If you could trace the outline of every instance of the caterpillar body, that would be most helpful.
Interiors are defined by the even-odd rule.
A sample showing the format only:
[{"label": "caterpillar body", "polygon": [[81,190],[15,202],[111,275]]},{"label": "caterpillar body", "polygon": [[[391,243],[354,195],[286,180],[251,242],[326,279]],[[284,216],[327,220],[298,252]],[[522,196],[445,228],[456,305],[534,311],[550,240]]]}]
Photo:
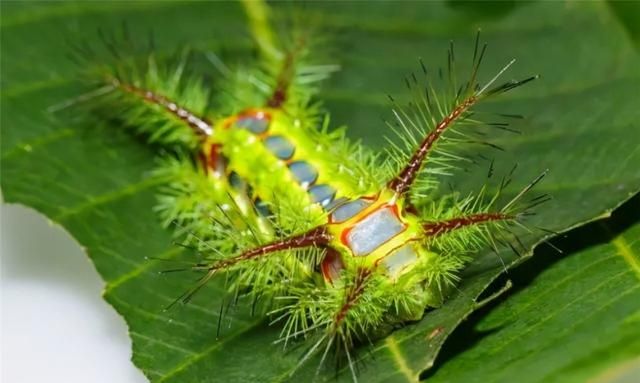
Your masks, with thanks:
[{"label": "caterpillar body", "polygon": [[[408,107],[393,106],[401,141],[385,157],[345,138],[344,129],[330,130],[328,117],[313,99],[318,81],[326,78],[336,67],[310,63],[311,46],[306,37],[294,36],[292,44],[277,44],[263,35],[257,39],[263,59],[258,69],[233,73],[223,66],[226,76],[216,112],[209,107],[210,94],[199,80],[184,76],[184,61],[167,71],[150,56],[145,63],[131,62],[102,68],[95,106],[166,149],[159,161],[158,175],[167,181],[160,191],[157,209],[165,225],[176,224],[178,236],[194,236],[203,258],[187,268],[202,273],[202,279],[179,299],[185,302],[213,277],[223,274],[230,292],[249,296],[262,313],[282,325],[281,343],[297,338],[312,338],[311,345],[299,364],[320,352],[323,361],[331,349],[347,357],[352,367],[350,352],[359,341],[383,335],[399,324],[420,319],[427,308],[441,305],[448,290],[458,281],[458,273],[481,247],[500,247],[511,227],[520,227],[531,209],[546,199],[540,196],[524,203],[525,194],[543,177],[536,178],[512,198],[500,203],[505,182],[493,194],[484,185],[476,195],[464,196],[455,193],[435,198],[433,191],[440,175],[466,158],[456,154],[456,147],[470,141],[472,130],[487,126],[473,113],[478,103],[529,82],[534,77],[494,85],[510,63],[489,81],[480,84],[477,73],[486,47],[476,42],[469,80],[459,85],[451,79],[441,93],[436,91],[423,64],[419,76],[411,75],[406,82],[415,99]],[[454,54],[452,47],[448,53],[448,68],[451,74]]]}]

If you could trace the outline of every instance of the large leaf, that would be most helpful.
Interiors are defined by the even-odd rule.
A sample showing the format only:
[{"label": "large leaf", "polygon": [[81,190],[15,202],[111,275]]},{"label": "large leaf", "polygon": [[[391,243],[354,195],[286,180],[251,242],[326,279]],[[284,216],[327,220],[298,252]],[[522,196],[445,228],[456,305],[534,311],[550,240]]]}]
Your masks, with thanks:
[{"label": "large leaf", "polygon": [[[220,303],[224,296],[219,284],[212,283],[189,305],[167,312],[161,310],[192,282],[189,276],[170,278],[157,275],[158,266],[146,257],[177,257],[181,251],[171,245],[170,233],[161,229],[152,211],[157,180],[149,177],[154,155],[150,148],[117,129],[101,129],[47,113],[45,108],[77,95],[76,68],[65,59],[69,40],[87,39],[98,45],[96,28],[116,30],[125,19],[135,33],[144,36],[153,29],[159,53],[171,52],[184,45],[225,52],[229,59],[251,56],[242,8],[233,3],[108,3],[18,4],[2,2],[2,188],[6,200],[32,206],[63,226],[83,245],[107,284],[105,298],[123,315],[129,325],[134,347],[134,362],[154,381],[252,381],[287,380],[301,350],[283,352],[271,343],[279,331],[241,309],[226,315],[220,340],[216,336]],[[496,139],[506,152],[493,154],[499,171],[506,171],[517,161],[520,165],[512,191],[547,167],[552,171],[538,190],[554,195],[554,203],[542,208],[534,223],[559,232],[606,214],[640,188],[640,149],[640,109],[637,101],[640,61],[625,31],[604,3],[527,3],[516,6],[509,3],[487,4],[480,9],[462,3],[393,3],[360,4],[312,3],[304,9],[334,30],[335,53],[344,70],[331,80],[323,95],[336,123],[348,123],[353,137],[362,137],[367,144],[381,146],[385,132],[380,116],[388,116],[385,91],[403,98],[402,78],[414,68],[418,54],[430,65],[442,64],[449,39],[455,39],[467,57],[475,30],[480,26],[490,47],[485,64],[484,79],[512,57],[518,57],[514,77],[540,72],[542,80],[486,107],[490,109],[529,116],[519,126],[522,136],[500,135]],[[459,291],[444,307],[429,312],[421,322],[403,328],[376,344],[370,354],[360,353],[365,362],[360,375],[364,381],[411,381],[431,365],[442,343],[459,323],[479,306],[476,299],[503,269],[495,255],[479,257],[467,271]],[[486,168],[474,168],[451,179],[460,190],[475,189],[486,180]],[[316,372],[313,363],[299,371],[296,379],[308,379]],[[527,249],[542,238],[540,233],[523,238]],[[348,373],[341,371],[338,378],[349,379]],[[513,256],[504,255],[506,263],[514,261]]]},{"label": "large leaf", "polygon": [[562,256],[541,247],[532,261],[514,270],[509,276],[517,286],[504,297],[476,313],[461,327],[443,348],[443,364],[428,373],[430,382],[547,382],[551,381],[564,382],[636,382],[640,373],[640,222],[640,194],[614,212],[610,219],[593,223],[571,232],[556,243],[573,253]]}]

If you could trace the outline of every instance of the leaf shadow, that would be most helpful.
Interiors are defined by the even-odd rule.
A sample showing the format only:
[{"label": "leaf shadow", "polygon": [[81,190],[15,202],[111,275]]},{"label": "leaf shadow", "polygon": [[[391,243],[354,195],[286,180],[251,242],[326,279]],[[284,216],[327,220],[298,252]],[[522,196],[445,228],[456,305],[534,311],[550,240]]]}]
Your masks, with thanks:
[{"label": "leaf shadow", "polygon": [[564,258],[592,247],[607,243],[639,221],[640,213],[640,193],[638,193],[614,211],[611,217],[593,222],[575,229],[552,240],[552,244],[563,251],[561,255],[549,245],[539,246],[534,252],[532,259],[496,279],[491,285],[478,299],[479,302],[499,290],[510,279],[514,287],[471,314],[452,334],[442,348],[432,368],[423,372],[420,376],[420,380],[425,380],[435,375],[441,367],[460,354],[472,348],[483,339],[500,330],[503,327],[496,327],[486,331],[477,330],[479,323],[496,308],[512,296],[526,288],[545,270]]}]

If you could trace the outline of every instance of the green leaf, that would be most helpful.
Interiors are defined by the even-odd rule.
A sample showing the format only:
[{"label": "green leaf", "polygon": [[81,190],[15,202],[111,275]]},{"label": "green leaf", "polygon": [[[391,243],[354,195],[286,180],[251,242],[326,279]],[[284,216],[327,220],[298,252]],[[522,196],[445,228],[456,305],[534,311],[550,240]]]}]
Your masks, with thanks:
[{"label": "green leaf", "polygon": [[636,2],[613,0],[608,0],[608,4],[613,12],[620,20],[635,43],[637,49],[640,49],[640,3]]},{"label": "green leaf", "polygon": [[640,194],[614,212],[611,219],[595,222],[571,232],[555,244],[572,252],[565,257],[543,248],[537,250],[533,260],[515,269],[509,276],[517,287],[501,299],[476,313],[451,337],[440,357],[445,361],[428,373],[430,382],[509,382],[513,381],[524,382],[613,382],[634,381],[640,371],[640,250]]},{"label": "green leaf", "polygon": [[[169,232],[161,229],[152,209],[157,181],[149,176],[154,156],[152,149],[113,126],[105,129],[48,113],[46,108],[78,95],[80,89],[75,80],[79,70],[65,58],[70,49],[69,40],[99,44],[97,29],[115,31],[126,20],[142,41],[152,29],[160,55],[168,54],[187,44],[197,49],[224,52],[229,60],[250,59],[251,53],[245,17],[239,5],[232,3],[131,2],[47,3],[2,3],[1,187],[6,201],[30,205],[67,229],[85,249],[106,282],[105,297],[129,324],[134,350],[134,362],[151,380],[171,382],[287,380],[302,350],[283,351],[272,343],[280,329],[268,326],[261,318],[251,317],[241,304],[222,321],[220,339],[216,339],[220,302],[225,297],[219,284],[211,283],[191,304],[166,312],[161,310],[193,282],[190,276],[167,277],[156,274],[162,267],[146,257],[180,257],[181,250],[172,245]],[[386,131],[380,117],[389,115],[385,93],[404,96],[403,77],[417,68],[417,56],[422,56],[430,67],[444,64],[446,46],[455,39],[462,67],[469,56],[475,30],[481,26],[484,38],[490,44],[482,75],[485,80],[513,57],[519,59],[510,75],[516,78],[539,72],[541,80],[487,106],[493,110],[528,116],[518,126],[523,135],[496,135],[496,142],[507,150],[494,154],[497,173],[506,173],[516,161],[519,165],[511,193],[548,167],[551,172],[537,190],[551,194],[555,201],[542,207],[534,223],[559,232],[605,215],[640,189],[640,110],[636,96],[640,85],[640,61],[628,34],[607,6],[599,2],[562,3],[501,3],[476,5],[464,3],[378,3],[363,5],[359,3],[315,3],[307,4],[304,11],[333,30],[336,60],[345,68],[330,81],[323,94],[335,124],[347,123],[353,137],[362,137],[365,143],[380,147]],[[411,381],[431,365],[443,342],[465,317],[482,305],[477,298],[503,270],[495,254],[480,256],[466,272],[459,291],[442,308],[428,312],[421,322],[404,327],[374,345],[370,355],[362,349],[361,381]],[[485,165],[457,175],[450,181],[460,190],[476,190],[486,179]],[[297,373],[295,380],[309,380],[316,371],[312,362]],[[541,239],[540,233],[522,239],[529,250]],[[194,70],[210,74],[216,71],[202,62]],[[525,260],[504,253],[504,262]],[[319,379],[333,380],[332,371],[326,371]],[[339,371],[339,379],[350,380],[348,372]]]}]

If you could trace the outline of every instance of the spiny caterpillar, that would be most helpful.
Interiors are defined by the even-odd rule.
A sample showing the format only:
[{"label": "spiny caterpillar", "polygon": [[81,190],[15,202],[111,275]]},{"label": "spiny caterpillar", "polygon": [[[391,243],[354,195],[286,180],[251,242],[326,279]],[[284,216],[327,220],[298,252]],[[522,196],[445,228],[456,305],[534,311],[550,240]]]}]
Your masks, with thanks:
[{"label": "spiny caterpillar", "polygon": [[[361,341],[382,336],[397,325],[422,318],[427,308],[441,306],[447,291],[457,283],[459,272],[481,248],[504,246],[511,229],[524,226],[523,220],[546,196],[524,201],[525,196],[544,174],[534,180],[505,203],[500,203],[502,191],[509,181],[505,179],[494,194],[484,185],[477,194],[465,196],[453,192],[443,197],[434,198],[439,175],[446,174],[466,157],[455,153],[458,146],[475,141],[473,130],[491,125],[508,130],[507,123],[484,123],[474,109],[478,103],[530,82],[534,77],[494,85],[512,62],[483,84],[477,75],[486,47],[476,38],[469,80],[456,85],[453,45],[448,52],[445,90],[437,91],[425,66],[406,80],[414,100],[406,107],[393,106],[398,137],[385,157],[347,139],[343,129],[329,130],[329,119],[315,100],[317,84],[335,70],[335,66],[313,64],[308,34],[293,32],[291,42],[276,44],[258,17],[258,47],[263,60],[257,69],[233,72],[219,63],[225,78],[214,98],[218,105],[214,114],[210,107],[211,95],[200,80],[184,76],[184,59],[172,70],[163,69],[151,54],[143,65],[133,59],[102,68],[99,88],[92,96],[96,109],[116,118],[152,143],[165,147],[156,175],[168,180],[159,193],[157,210],[166,226],[176,225],[177,235],[193,237],[203,258],[187,268],[203,273],[199,282],[178,299],[186,302],[213,277],[225,278],[230,294],[248,296],[260,312],[275,322],[283,322],[280,343],[299,338],[312,339],[298,366],[318,353],[324,361],[331,350],[347,358],[355,381],[351,350]],[[263,13],[260,4],[254,3],[252,12]]]}]

